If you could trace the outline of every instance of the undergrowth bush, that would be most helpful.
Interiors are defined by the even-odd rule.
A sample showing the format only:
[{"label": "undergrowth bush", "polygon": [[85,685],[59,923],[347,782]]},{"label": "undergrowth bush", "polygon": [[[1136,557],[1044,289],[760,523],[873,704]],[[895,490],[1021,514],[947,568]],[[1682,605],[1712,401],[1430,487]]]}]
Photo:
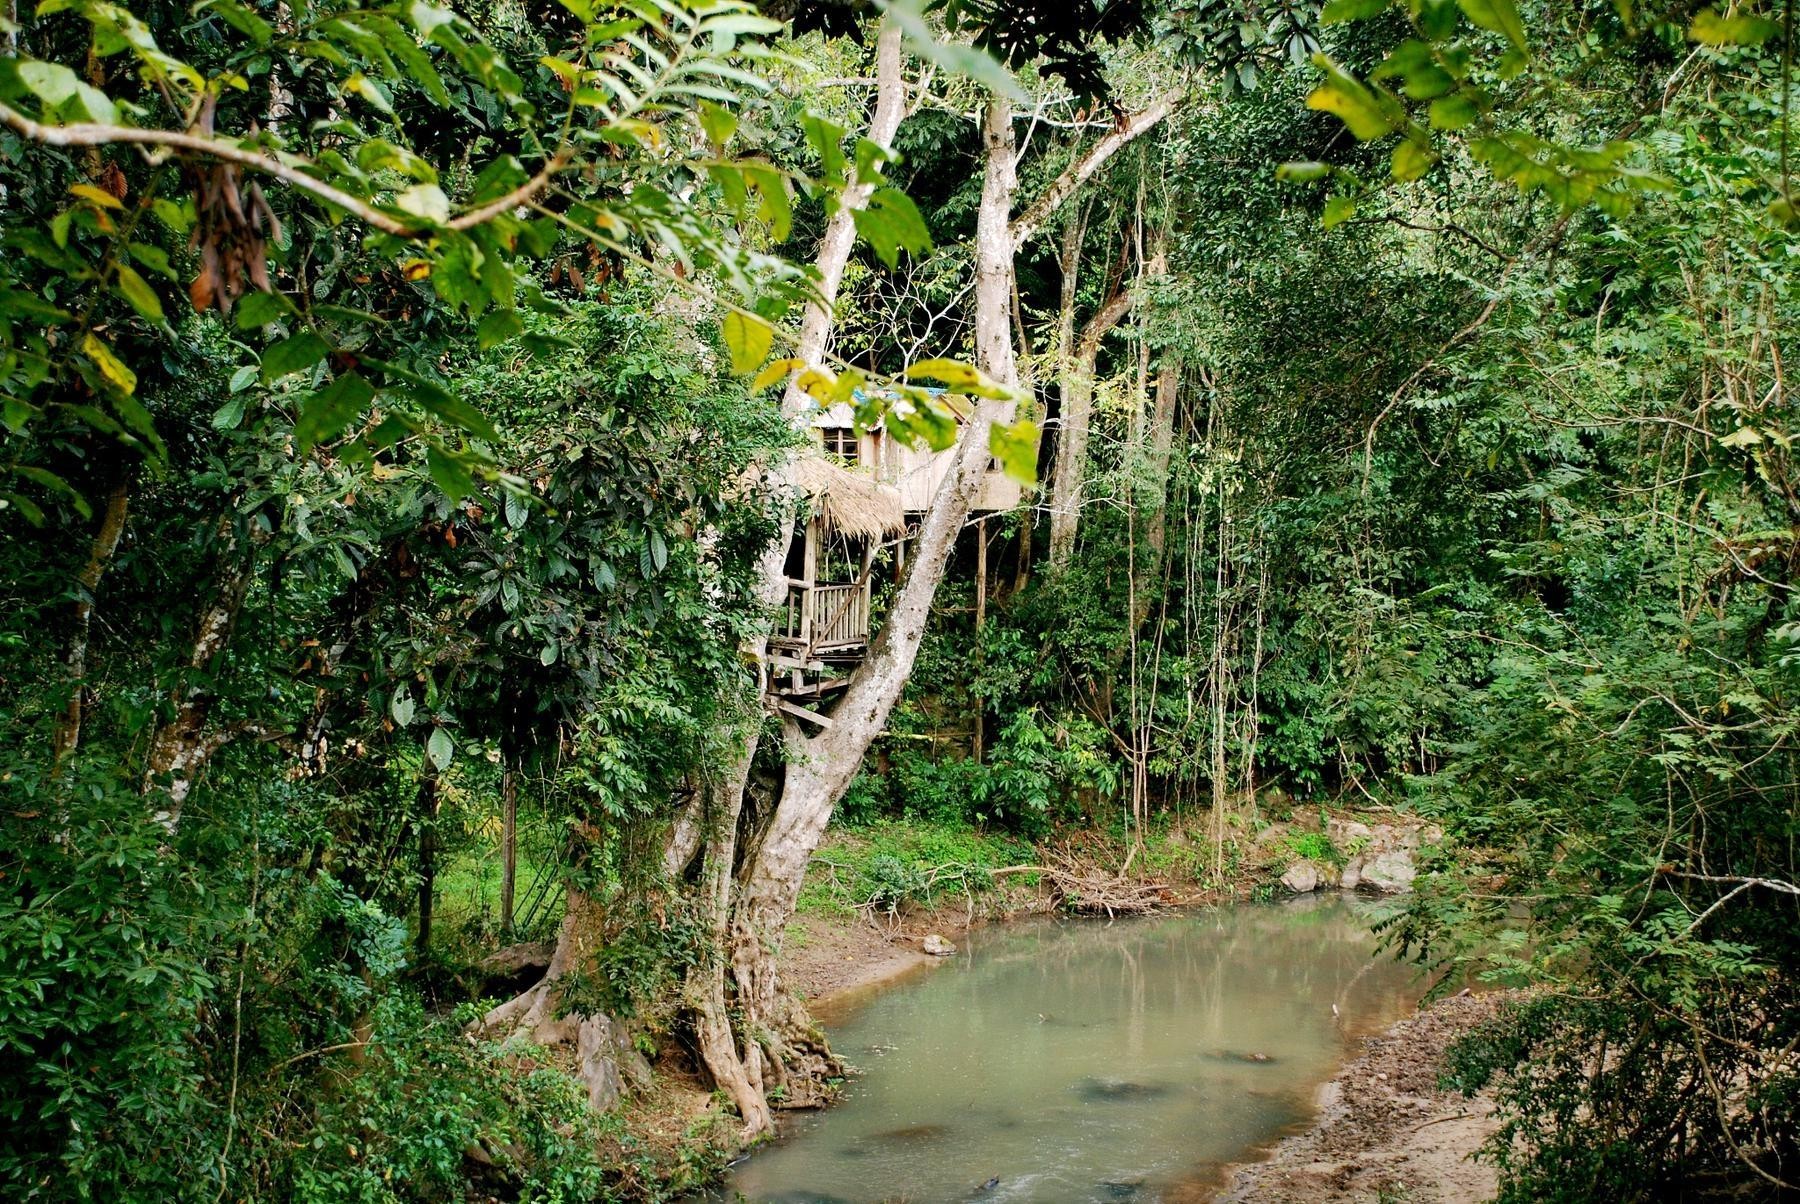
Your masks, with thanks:
[{"label": "undergrowth bush", "polygon": [[984,832],[959,824],[925,824],[909,821],[883,821],[850,830],[838,830],[816,854],[800,896],[800,911],[815,914],[844,914],[859,906],[894,912],[909,906],[928,906],[981,894],[993,887],[992,870],[1028,862],[1035,856],[1030,846],[1014,837]]}]

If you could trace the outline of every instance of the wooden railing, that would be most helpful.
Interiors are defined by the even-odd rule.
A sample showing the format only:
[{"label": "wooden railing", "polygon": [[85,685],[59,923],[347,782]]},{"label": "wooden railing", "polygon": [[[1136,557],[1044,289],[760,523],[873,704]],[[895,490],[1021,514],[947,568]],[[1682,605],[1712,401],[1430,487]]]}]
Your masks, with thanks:
[{"label": "wooden railing", "polygon": [[790,582],[785,608],[778,621],[776,634],[779,638],[799,642],[812,653],[840,650],[867,644],[870,634],[870,584],[866,579],[861,582],[808,586]]},{"label": "wooden railing", "polygon": [[811,617],[812,630],[811,647],[816,651],[825,651],[868,643],[870,633],[869,592],[866,582],[835,585],[818,585],[812,590]]}]

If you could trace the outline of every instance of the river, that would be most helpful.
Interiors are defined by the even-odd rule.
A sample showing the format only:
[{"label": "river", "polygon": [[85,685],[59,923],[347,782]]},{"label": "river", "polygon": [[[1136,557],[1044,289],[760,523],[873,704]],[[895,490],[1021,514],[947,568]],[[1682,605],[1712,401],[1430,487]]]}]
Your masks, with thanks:
[{"label": "river", "polygon": [[785,1139],[737,1164],[722,1199],[761,1202],[1138,1201],[1208,1200],[1223,1166],[1243,1159],[1310,1116],[1316,1091],[1351,1054],[1356,1038],[1388,1025],[1410,1009],[1420,992],[1409,967],[1373,957],[1372,902],[1323,894],[1275,904],[1252,904],[1118,921],[1049,920],[979,929],[951,962],[824,1016],[834,1047],[859,1071],[839,1104],[813,1115],[789,1115]]}]

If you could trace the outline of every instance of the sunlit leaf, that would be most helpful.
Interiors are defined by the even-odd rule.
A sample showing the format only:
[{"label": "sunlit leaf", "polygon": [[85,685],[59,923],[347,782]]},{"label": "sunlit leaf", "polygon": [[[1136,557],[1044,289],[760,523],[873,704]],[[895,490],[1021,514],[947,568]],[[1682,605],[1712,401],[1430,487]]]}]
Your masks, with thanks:
[{"label": "sunlit leaf", "polygon": [[1037,460],[1041,436],[1037,424],[1027,420],[1008,425],[994,424],[989,431],[989,450],[1007,475],[1025,484],[1034,484],[1037,479]]},{"label": "sunlit leaf", "polygon": [[1458,0],[1458,5],[1469,20],[1479,28],[1503,35],[1517,50],[1524,51],[1527,47],[1526,32],[1514,0]]},{"label": "sunlit leaf", "polygon": [[105,378],[125,395],[133,394],[137,386],[137,375],[118,358],[109,345],[92,333],[88,333],[82,338],[82,352],[95,364]]},{"label": "sunlit leaf", "polygon": [[735,311],[727,313],[721,321],[721,333],[731,359],[734,372],[741,376],[747,376],[757,371],[766,358],[773,343],[774,331],[762,320]]},{"label": "sunlit leaf", "polygon": [[1767,18],[1735,11],[1723,15],[1715,9],[1704,9],[1694,17],[1689,33],[1692,39],[1708,46],[1749,45],[1760,45],[1781,33],[1781,24]]},{"label": "sunlit leaf", "polygon": [[164,309],[155,291],[139,273],[129,266],[121,263],[115,266],[115,281],[119,292],[140,316],[160,324],[164,319]]}]

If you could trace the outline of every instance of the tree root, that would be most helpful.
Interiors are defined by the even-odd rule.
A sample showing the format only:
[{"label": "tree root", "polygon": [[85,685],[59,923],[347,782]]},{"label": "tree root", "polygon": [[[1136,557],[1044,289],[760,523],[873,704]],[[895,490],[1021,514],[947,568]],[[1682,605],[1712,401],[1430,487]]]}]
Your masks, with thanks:
[{"label": "tree root", "polygon": [[505,1031],[507,1042],[517,1041],[548,1049],[566,1045],[574,1045],[574,1075],[586,1089],[589,1105],[597,1112],[607,1111],[622,1096],[628,1084],[640,1088],[649,1086],[650,1066],[632,1044],[628,1030],[605,1013],[571,1012],[557,1015],[560,994],[555,979],[547,978],[492,1010],[469,1026],[470,1036],[495,1036]]}]

